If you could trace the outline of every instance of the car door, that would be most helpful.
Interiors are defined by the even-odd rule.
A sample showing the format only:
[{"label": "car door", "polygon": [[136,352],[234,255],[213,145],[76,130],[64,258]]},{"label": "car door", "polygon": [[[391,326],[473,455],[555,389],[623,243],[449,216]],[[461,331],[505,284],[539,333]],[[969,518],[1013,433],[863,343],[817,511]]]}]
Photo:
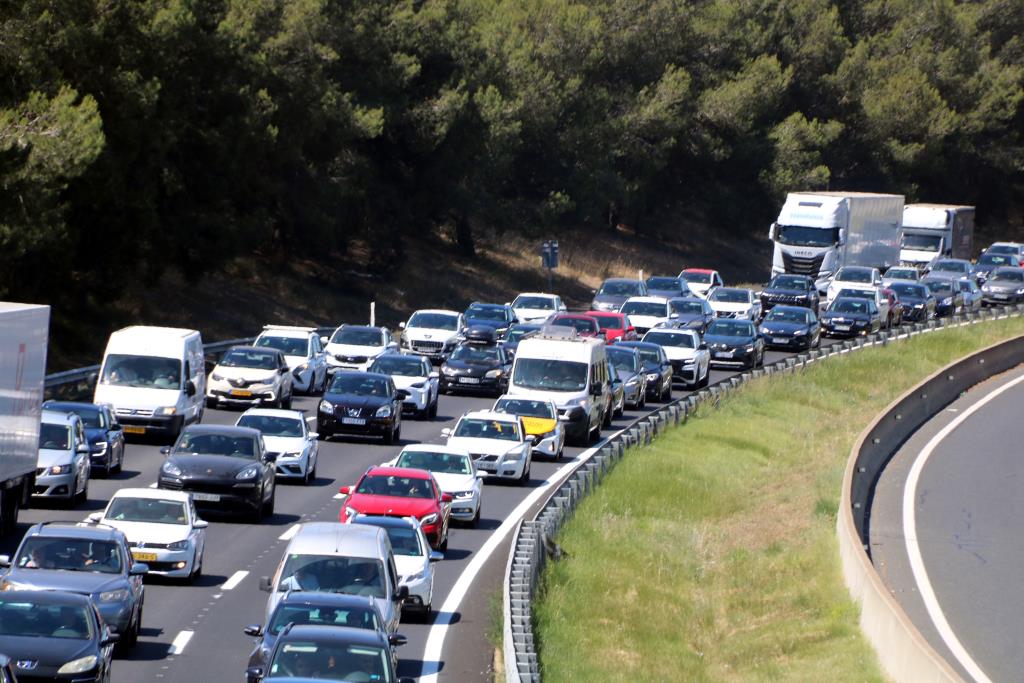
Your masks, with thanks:
[{"label": "car door", "polygon": [[123,429],[115,417],[112,410],[104,405],[101,409],[107,430],[107,441],[109,445],[111,462],[121,463],[123,460],[125,443]]},{"label": "car door", "polygon": [[264,500],[269,500],[273,494],[276,482],[275,476],[276,468],[275,463],[269,460],[267,455],[267,451],[263,437],[260,435],[256,440],[257,462],[260,463],[261,481],[263,488],[263,494]]}]

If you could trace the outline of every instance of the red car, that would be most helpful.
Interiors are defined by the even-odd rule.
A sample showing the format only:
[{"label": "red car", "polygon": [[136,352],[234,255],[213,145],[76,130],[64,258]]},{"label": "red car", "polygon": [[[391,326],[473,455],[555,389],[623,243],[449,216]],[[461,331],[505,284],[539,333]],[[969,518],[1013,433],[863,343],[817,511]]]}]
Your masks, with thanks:
[{"label": "red car", "polygon": [[436,481],[428,470],[386,467],[370,467],[354,487],[343,486],[338,491],[348,496],[342,506],[339,516],[341,523],[358,514],[404,517],[413,516],[419,520],[425,533],[433,547],[440,550],[447,548],[450,513],[452,498],[450,494],[442,493]]},{"label": "red car", "polygon": [[585,315],[593,318],[597,321],[601,331],[604,335],[606,343],[610,344],[619,341],[636,341],[637,337],[635,329],[625,314],[615,312],[589,311]]},{"label": "red car", "polygon": [[584,337],[594,337],[603,336],[600,326],[597,320],[589,315],[581,314],[568,314],[564,313],[553,316],[546,324],[556,326],[571,327],[576,330],[577,336]]}]

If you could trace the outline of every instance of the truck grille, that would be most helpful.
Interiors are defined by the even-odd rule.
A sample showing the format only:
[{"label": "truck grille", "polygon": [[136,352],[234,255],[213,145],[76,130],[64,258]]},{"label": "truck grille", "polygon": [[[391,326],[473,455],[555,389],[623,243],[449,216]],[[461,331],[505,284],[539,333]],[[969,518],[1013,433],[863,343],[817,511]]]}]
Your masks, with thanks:
[{"label": "truck grille", "polygon": [[117,415],[122,416],[151,417],[154,411],[151,409],[137,409],[117,408],[115,411]]},{"label": "truck grille", "polygon": [[814,277],[818,275],[824,257],[824,253],[813,257],[800,257],[784,252],[782,255],[785,272],[788,274],[795,274],[806,275]]}]

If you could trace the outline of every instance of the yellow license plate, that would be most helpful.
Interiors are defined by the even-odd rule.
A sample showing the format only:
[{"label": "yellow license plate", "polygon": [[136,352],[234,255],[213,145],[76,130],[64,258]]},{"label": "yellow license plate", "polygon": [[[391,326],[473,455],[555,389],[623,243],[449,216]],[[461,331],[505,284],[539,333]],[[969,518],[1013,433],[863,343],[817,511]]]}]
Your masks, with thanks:
[{"label": "yellow license plate", "polygon": [[145,426],[140,426],[124,425],[124,433],[137,434],[144,434],[146,430]]},{"label": "yellow license plate", "polygon": [[251,397],[253,392],[246,390],[239,390],[231,390],[231,395],[238,397]]},{"label": "yellow license plate", "polygon": [[132,554],[135,560],[142,562],[146,562],[157,561],[157,554],[154,553],[140,552],[133,551]]}]

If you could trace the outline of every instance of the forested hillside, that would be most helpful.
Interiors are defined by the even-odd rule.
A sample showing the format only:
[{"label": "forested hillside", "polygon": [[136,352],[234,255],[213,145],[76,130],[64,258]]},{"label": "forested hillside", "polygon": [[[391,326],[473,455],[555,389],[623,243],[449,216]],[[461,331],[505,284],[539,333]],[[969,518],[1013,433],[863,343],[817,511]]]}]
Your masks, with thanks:
[{"label": "forested hillside", "polygon": [[239,253],[343,252],[353,240],[371,238],[370,270],[400,265],[406,236],[452,229],[462,252],[473,253],[475,231],[511,230],[536,235],[558,225],[589,225],[595,236],[622,221],[640,230],[657,206],[696,206],[717,231],[762,232],[786,189],[825,187],[905,192],[909,199],[977,203],[983,223],[1018,222],[1021,208],[1024,1],[810,0],[6,0],[0,11],[0,298],[72,302],[114,296],[128,281],[153,281],[169,266],[188,277],[219,268]]}]

